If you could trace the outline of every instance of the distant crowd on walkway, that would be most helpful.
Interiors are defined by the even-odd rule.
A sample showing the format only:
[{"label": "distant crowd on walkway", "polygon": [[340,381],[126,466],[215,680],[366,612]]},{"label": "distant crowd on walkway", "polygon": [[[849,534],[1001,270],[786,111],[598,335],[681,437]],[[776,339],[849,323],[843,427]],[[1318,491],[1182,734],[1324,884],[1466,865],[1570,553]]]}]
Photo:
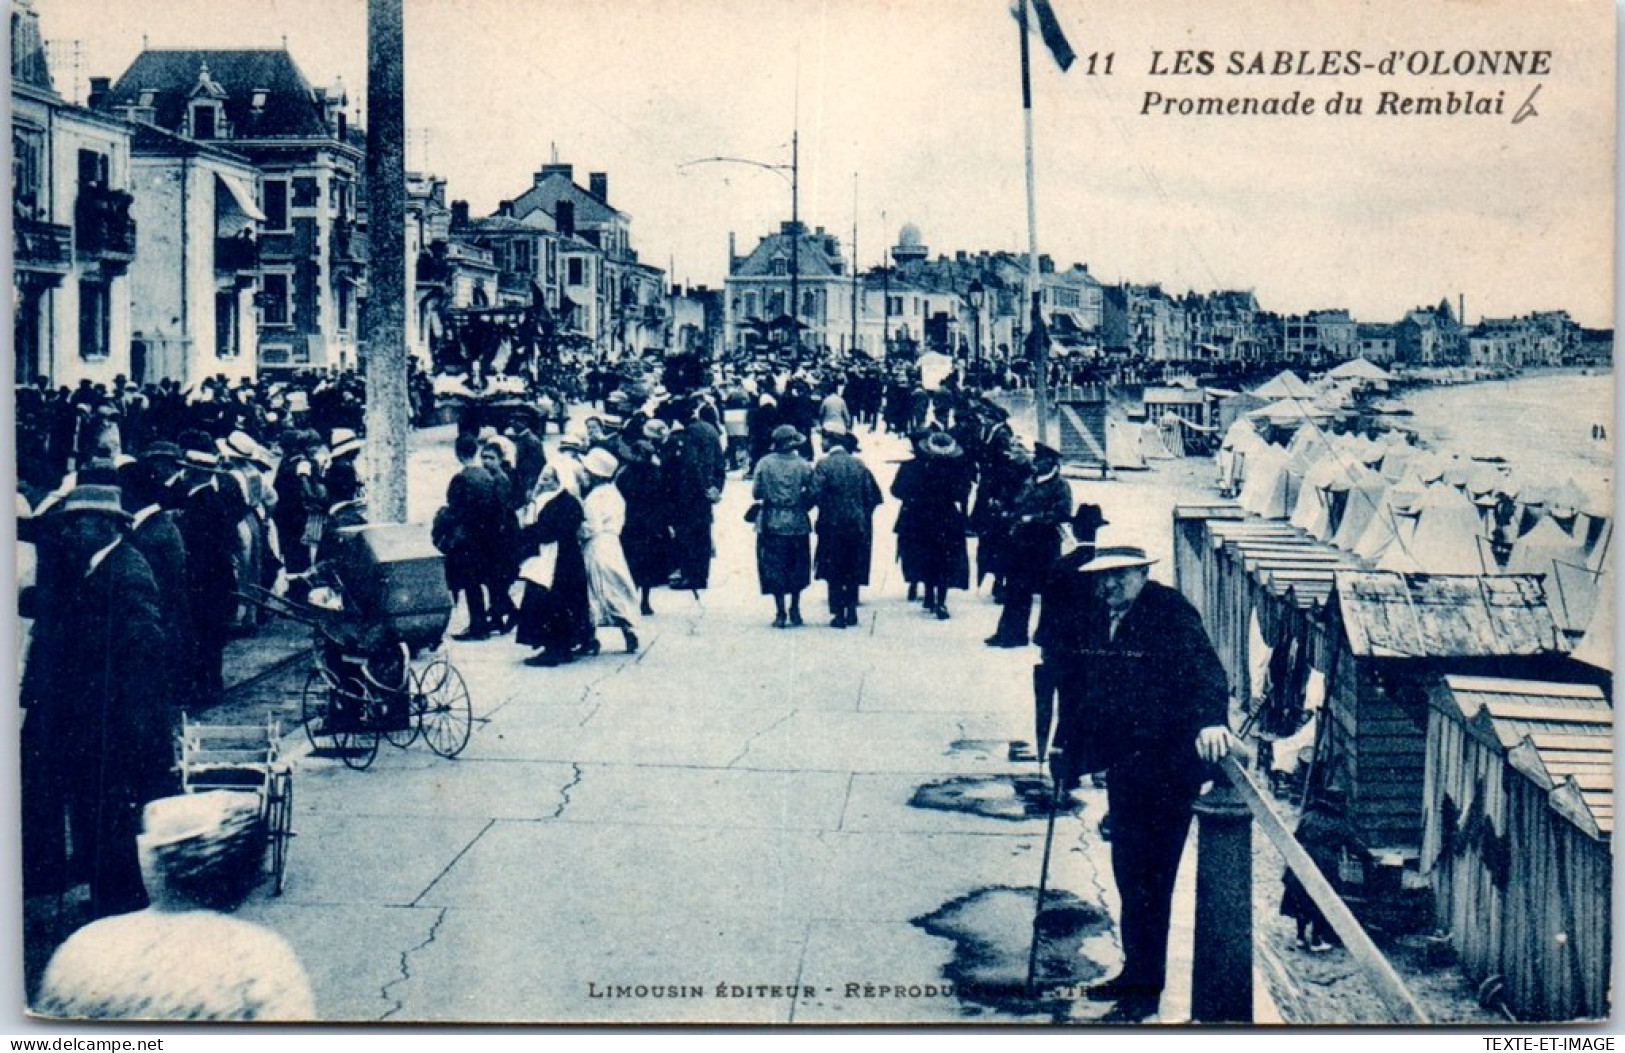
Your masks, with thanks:
[{"label": "distant crowd on walkway", "polygon": [[912,455],[899,466],[889,493],[900,505],[896,523],[898,556],[909,597],[940,621],[950,617],[949,593],[972,588],[971,536],[976,536],[975,581],[988,581],[1007,610],[996,639],[1001,646],[1025,645],[1033,602],[1073,512],[1056,450],[1023,447],[1010,427],[1008,411],[949,376],[929,389],[917,373],[861,368],[790,374],[725,374],[708,387],[678,397],[644,377],[589,374],[586,414],[560,438],[551,460],[542,449],[547,417],[518,409],[505,419],[470,418],[458,439],[459,470],[435,519],[435,540],[446,556],[448,581],[468,613],[460,640],[480,640],[509,633],[534,650],[529,664],[551,666],[599,653],[598,628],[620,629],[627,652],[636,649],[638,619],[651,615],[654,589],[706,589],[715,550],[713,513],[731,471],[751,484],[759,589],[774,602],[773,626],[789,629],[804,623],[800,596],[816,578],[829,587],[830,625],[855,626],[860,589],[869,584],[874,514],[886,497],[872,471],[857,456],[860,430],[908,436]]}]

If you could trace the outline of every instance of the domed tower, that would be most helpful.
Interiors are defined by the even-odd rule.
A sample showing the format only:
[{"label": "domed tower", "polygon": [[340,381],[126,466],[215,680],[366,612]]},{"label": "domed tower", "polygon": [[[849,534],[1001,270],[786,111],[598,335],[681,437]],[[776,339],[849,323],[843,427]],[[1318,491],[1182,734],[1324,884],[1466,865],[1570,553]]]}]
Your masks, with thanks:
[{"label": "domed tower", "polygon": [[912,223],[904,223],[899,232],[898,244],[891,249],[892,260],[900,267],[905,268],[911,265],[924,262],[928,256],[928,249],[924,244],[918,227]]}]

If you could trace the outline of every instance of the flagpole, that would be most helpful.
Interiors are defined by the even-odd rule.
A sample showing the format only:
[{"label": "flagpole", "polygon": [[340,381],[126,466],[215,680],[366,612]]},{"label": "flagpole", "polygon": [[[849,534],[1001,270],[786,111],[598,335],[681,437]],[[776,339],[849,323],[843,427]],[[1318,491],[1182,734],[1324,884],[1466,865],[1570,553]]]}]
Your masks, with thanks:
[{"label": "flagpole", "polygon": [[1040,308],[1041,288],[1036,228],[1036,202],[1032,100],[1028,27],[1029,0],[1019,0],[1019,27],[1025,158],[1025,175],[1028,230],[1028,266],[1026,298],[1030,305],[1029,332],[1032,348],[1037,443],[1048,444],[1047,352],[1047,337],[1042,333]]}]

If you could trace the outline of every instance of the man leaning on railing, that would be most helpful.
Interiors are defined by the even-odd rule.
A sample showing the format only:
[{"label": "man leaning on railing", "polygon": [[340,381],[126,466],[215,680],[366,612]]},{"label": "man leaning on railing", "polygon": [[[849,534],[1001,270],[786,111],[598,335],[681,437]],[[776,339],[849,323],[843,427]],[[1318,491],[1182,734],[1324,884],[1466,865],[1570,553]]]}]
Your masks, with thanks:
[{"label": "man leaning on railing", "polygon": [[1072,785],[1079,774],[1105,770],[1112,827],[1112,869],[1121,902],[1120,934],[1125,964],[1117,976],[1087,989],[1088,999],[1115,1003],[1107,1019],[1126,1022],[1143,1020],[1157,1011],[1164,984],[1172,894],[1195,803],[1210,762],[1221,760],[1230,750],[1227,677],[1194,609],[1176,590],[1148,579],[1152,561],[1141,548],[1104,546],[1075,572],[1091,578],[1096,603],[1083,605],[1069,629],[1065,646],[1046,648],[1046,662],[1056,661],[1060,720],[1054,742],[1060,753],[1054,776],[1063,785]]}]

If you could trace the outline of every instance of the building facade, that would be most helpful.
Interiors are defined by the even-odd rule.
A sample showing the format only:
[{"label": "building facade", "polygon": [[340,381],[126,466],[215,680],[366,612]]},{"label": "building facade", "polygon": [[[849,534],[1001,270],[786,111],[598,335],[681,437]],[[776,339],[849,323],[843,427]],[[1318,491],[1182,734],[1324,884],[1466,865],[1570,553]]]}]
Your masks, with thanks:
[{"label": "building facade", "polygon": [[261,172],[258,295],[258,368],[353,368],[359,363],[359,303],[364,296],[367,261],[365,207],[361,192],[364,135],[349,126],[344,88],[314,89],[285,49],[196,50],[192,49],[146,49],[111,87],[93,78],[92,105],[100,111],[243,156]]},{"label": "building facade", "polygon": [[265,218],[257,205],[260,195],[259,172],[247,158],[213,146],[168,133],[150,125],[136,125],[132,140],[132,186],[138,235],[135,258],[129,270],[132,326],[130,379],[143,383],[171,378],[187,388],[210,376],[224,375],[229,379],[251,379],[256,373],[259,316],[255,306],[260,264],[258,228]]},{"label": "building facade", "polygon": [[631,240],[631,216],[609,204],[609,176],[603,172],[590,172],[586,188],[575,183],[573,165],[554,161],[535,172],[532,186],[508,203],[508,214],[514,219],[552,230],[559,236],[558,306],[600,356],[617,359],[665,349],[668,337],[664,271],[640,262]]},{"label": "building facade", "polygon": [[130,124],[64,101],[53,86],[37,15],[30,0],[13,0],[11,7],[13,193],[14,379],[29,383],[42,376],[54,387],[84,378],[103,383],[132,374],[129,268],[135,257],[137,232],[130,191]]},{"label": "building facade", "polygon": [[730,352],[738,353],[762,343],[798,344],[815,351],[840,345],[846,316],[840,309],[850,302],[850,276],[837,238],[820,227],[809,233],[803,225],[784,220],[777,232],[764,236],[753,251],[741,257],[730,244],[730,264],[725,286],[725,343]]}]

